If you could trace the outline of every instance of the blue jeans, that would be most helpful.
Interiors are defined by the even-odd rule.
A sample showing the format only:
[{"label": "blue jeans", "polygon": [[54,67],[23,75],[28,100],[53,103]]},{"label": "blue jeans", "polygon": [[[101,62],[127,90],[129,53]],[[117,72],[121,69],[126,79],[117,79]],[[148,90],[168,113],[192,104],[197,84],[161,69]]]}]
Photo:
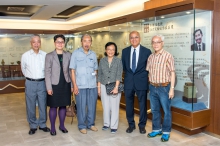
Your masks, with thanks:
[{"label": "blue jeans", "polygon": [[84,129],[90,128],[95,125],[96,112],[97,96],[98,98],[97,88],[91,88],[89,89],[79,89],[79,94],[75,96],[76,100],[77,112],[78,126],[79,130]]},{"label": "blue jeans", "polygon": [[[171,99],[169,99],[169,97],[170,83],[168,86],[164,87],[161,86],[157,87],[150,85],[150,100],[151,110],[153,115],[152,122],[152,127],[153,131],[158,131],[162,129],[162,130],[164,134],[169,134],[171,130],[172,121],[171,108]],[[160,110],[162,106],[164,113],[164,117],[163,121],[162,126],[161,128],[161,112]]]}]

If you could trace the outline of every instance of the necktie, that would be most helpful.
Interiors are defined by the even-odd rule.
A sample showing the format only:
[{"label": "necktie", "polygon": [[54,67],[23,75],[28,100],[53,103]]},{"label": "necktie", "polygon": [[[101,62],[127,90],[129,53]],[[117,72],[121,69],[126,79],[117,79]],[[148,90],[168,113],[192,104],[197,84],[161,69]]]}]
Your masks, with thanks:
[{"label": "necktie", "polygon": [[201,51],[201,45],[199,45],[199,51]]},{"label": "necktie", "polygon": [[136,68],[136,49],[134,49],[132,59],[132,68],[133,74],[135,72]]}]

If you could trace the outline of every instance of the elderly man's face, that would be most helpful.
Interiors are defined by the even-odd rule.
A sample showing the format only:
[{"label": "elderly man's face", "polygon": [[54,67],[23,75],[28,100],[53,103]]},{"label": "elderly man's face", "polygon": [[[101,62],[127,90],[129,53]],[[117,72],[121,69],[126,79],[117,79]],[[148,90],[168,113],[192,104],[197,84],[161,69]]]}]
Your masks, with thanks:
[{"label": "elderly man's face", "polygon": [[81,43],[82,43],[82,46],[85,51],[88,51],[90,49],[92,42],[91,37],[89,36],[84,36]]},{"label": "elderly man's face", "polygon": [[140,43],[140,39],[141,41],[139,33],[135,32],[134,32],[130,34],[129,39],[131,44],[135,49]]},{"label": "elderly man's face", "polygon": [[39,37],[37,36],[36,36],[32,38],[30,42],[31,44],[32,49],[35,51],[39,51],[39,49],[41,46],[41,41]]},{"label": "elderly man's face", "polygon": [[195,37],[196,43],[200,44],[202,41],[202,35],[200,31],[198,31],[195,33]]},{"label": "elderly man's face", "polygon": [[152,46],[156,53],[157,52],[158,52],[162,50],[163,48],[164,42],[160,39],[162,38],[156,36],[152,38],[152,43],[151,41]]}]

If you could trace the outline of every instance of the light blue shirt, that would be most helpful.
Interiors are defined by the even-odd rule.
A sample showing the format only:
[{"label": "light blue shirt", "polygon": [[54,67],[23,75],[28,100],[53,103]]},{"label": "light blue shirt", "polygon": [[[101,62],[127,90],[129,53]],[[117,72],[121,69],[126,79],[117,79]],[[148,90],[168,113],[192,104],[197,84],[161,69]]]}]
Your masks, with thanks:
[{"label": "light blue shirt", "polygon": [[97,58],[95,52],[89,50],[87,54],[85,53],[82,47],[79,48],[73,52],[71,57],[70,64],[69,68],[75,70],[76,82],[77,85],[79,89],[94,88],[96,88],[96,76],[95,72],[98,68]]},{"label": "light blue shirt", "polygon": [[137,66],[139,57],[140,45],[139,45],[135,48],[132,46],[131,47],[130,60],[130,67],[132,70],[132,58],[134,50],[135,49],[136,49],[136,68]]}]

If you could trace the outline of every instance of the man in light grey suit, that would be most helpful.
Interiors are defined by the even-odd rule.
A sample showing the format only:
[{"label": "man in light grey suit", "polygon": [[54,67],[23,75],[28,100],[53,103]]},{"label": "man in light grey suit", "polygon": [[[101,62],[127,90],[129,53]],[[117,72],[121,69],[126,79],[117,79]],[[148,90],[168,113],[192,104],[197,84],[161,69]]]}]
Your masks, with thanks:
[{"label": "man in light grey suit", "polygon": [[[21,66],[22,72],[26,78],[25,85],[25,96],[26,102],[27,120],[29,124],[30,128],[29,133],[31,135],[35,134],[36,131],[39,125],[39,129],[44,131],[45,132],[50,132],[50,129],[46,127],[47,114],[46,109],[46,92],[45,81],[44,68],[46,52],[39,50],[41,46],[41,40],[39,35],[36,34],[31,37],[31,41],[30,41],[32,49],[31,49],[23,54],[21,60]],[[36,117],[36,103],[38,100],[39,118],[38,120]]]}]

